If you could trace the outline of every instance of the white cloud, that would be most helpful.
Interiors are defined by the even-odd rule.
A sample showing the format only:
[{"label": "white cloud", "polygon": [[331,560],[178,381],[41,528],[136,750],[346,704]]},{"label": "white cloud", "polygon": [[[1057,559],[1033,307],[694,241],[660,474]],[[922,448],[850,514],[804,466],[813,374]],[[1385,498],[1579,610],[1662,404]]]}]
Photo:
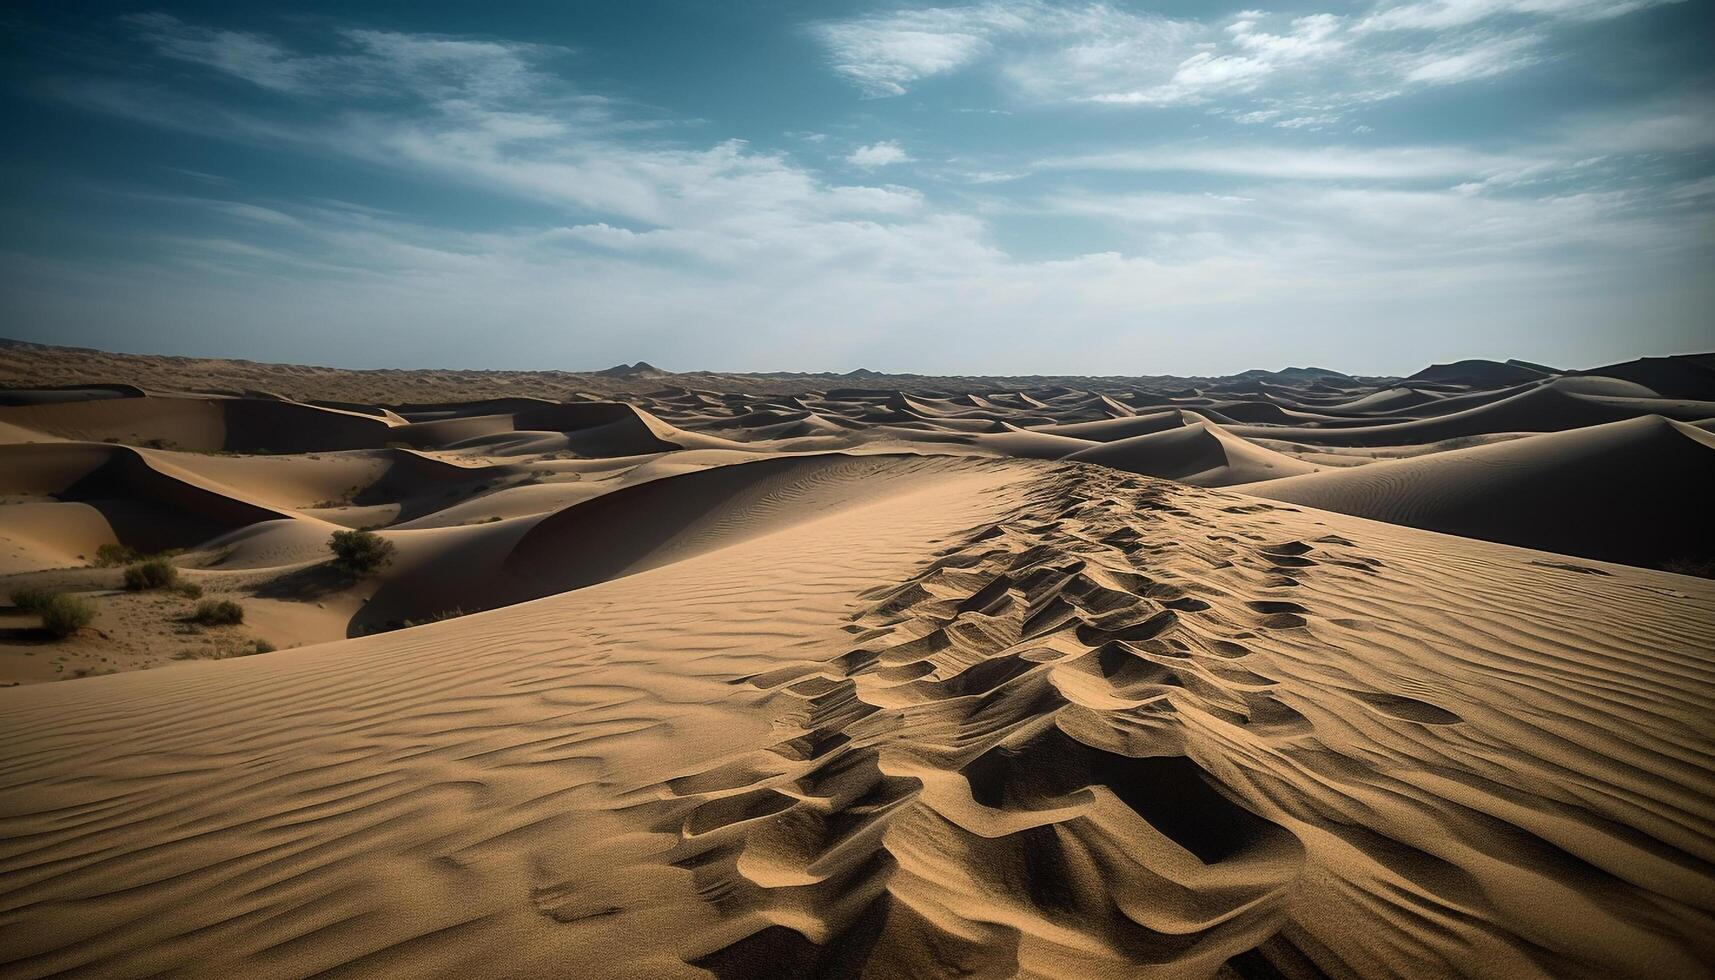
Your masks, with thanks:
[{"label": "white cloud", "polygon": [[[1235,114],[1274,110],[1293,118],[1326,118],[1356,105],[1388,99],[1422,87],[1456,84],[1518,71],[1543,60],[1542,31],[1555,20],[1608,18],[1670,0],[1431,0],[1383,5],[1365,16],[1320,13],[1291,17],[1252,10],[1209,22],[1176,19],[1099,4],[1068,6],[1032,0],[994,0],[967,6],[900,11],[816,24],[811,32],[829,53],[831,67],[872,96],[900,95],[920,80],[986,64],[1022,99],[1152,107],[1205,105]],[[1498,30],[1484,23],[1511,16]]]},{"label": "white cloud", "polygon": [[1442,29],[1458,27],[1501,16],[1541,16],[1580,20],[1601,20],[1619,16],[1649,7],[1683,0],[1423,0],[1419,2],[1385,5],[1365,18],[1358,26],[1360,30]]},{"label": "white cloud", "polygon": [[1674,153],[1705,151],[1715,147],[1715,97],[1699,92],[1690,96],[1675,96],[1616,111],[1583,115],[1571,121],[1561,135],[1564,142],[1578,152],[1609,154]]},{"label": "white cloud", "polygon": [[1181,65],[1168,87],[1181,93],[1181,99],[1189,101],[1230,89],[1250,91],[1263,79],[1277,72],[1308,64],[1327,64],[1343,56],[1349,42],[1342,36],[1344,25],[1343,19],[1329,13],[1294,18],[1280,34],[1258,29],[1263,15],[1257,12],[1247,12],[1228,23],[1222,32],[1239,53],[1223,55],[1201,52]]},{"label": "white cloud", "polygon": [[1160,62],[1164,52],[1170,56],[1185,39],[1188,26],[1157,16],[1134,14],[1101,4],[1069,6],[1030,0],[993,0],[973,5],[897,11],[811,25],[811,33],[828,51],[831,67],[872,96],[900,95],[919,80],[958,71],[1001,51],[1009,75],[1021,88],[1056,92],[1111,76],[1116,69]]},{"label": "white cloud", "polygon": [[547,79],[533,68],[532,62],[564,51],[539,45],[440,37],[368,30],[338,31],[339,50],[332,54],[298,54],[271,38],[252,33],[208,28],[190,24],[164,13],[147,13],[123,18],[160,56],[195,63],[266,89],[299,95],[395,97],[404,94],[426,100],[464,101],[489,104],[540,90]]},{"label": "white cloud", "polygon": [[[742,253],[755,241],[806,235],[827,223],[913,221],[922,210],[921,195],[907,188],[832,185],[777,154],[755,152],[740,140],[690,148],[630,140],[627,125],[613,117],[611,101],[580,94],[536,68],[544,49],[505,43],[348,31],[351,49],[337,57],[301,56],[272,40],[246,34],[242,50],[268,53],[241,63],[227,56],[228,38],[155,15],[134,24],[167,58],[190,59],[250,81],[284,79],[273,86],[313,100],[339,92],[340,108],[305,122],[298,113],[269,114],[264,107],[245,107],[117,82],[82,84],[67,94],[88,105],[144,121],[218,137],[346,157],[586,214],[613,227],[664,228],[687,233],[650,239],[713,256]],[[368,100],[370,90],[389,92],[387,99]]]},{"label": "white cloud", "polygon": [[[570,248],[588,248],[607,255],[654,256],[723,267],[764,259],[774,268],[812,269],[823,264],[843,264],[857,273],[931,269],[951,263],[985,261],[990,252],[981,223],[962,215],[934,213],[914,188],[832,183],[777,153],[760,152],[735,139],[700,147],[634,140],[607,100],[589,99],[537,68],[544,50],[504,43],[347,31],[348,50],[337,57],[302,56],[272,39],[246,34],[241,50],[267,53],[242,62],[226,56],[231,38],[167,18],[147,17],[132,23],[160,52],[308,99],[340,95],[339,108],[312,117],[242,102],[224,103],[119,83],[81,85],[67,93],[90,106],[156,124],[218,137],[346,158],[540,204],[547,219],[578,219],[507,238],[506,253],[516,259],[524,248],[548,249],[562,261]],[[910,159],[896,141],[859,148],[850,160],[867,169]],[[215,207],[230,218],[281,225],[295,218],[241,201]],[[342,243],[388,222],[370,215],[360,223],[342,213],[339,221],[321,220]],[[440,249],[399,245],[404,226],[393,223],[395,251],[417,261],[433,256],[437,269],[451,260]],[[211,237],[203,250],[256,262],[271,252],[237,249]],[[377,242],[349,252],[360,267],[390,253]],[[331,231],[316,248],[338,255]],[[387,99],[368,99],[371,87],[391,93]]]},{"label": "white cloud", "polygon": [[1517,171],[1543,163],[1541,159],[1529,156],[1487,153],[1457,147],[1437,146],[1370,148],[1326,146],[1309,149],[1261,145],[1171,144],[1149,148],[1043,159],[1036,165],[1042,170],[1141,172],[1189,172],[1230,176],[1297,180],[1348,181],[1414,181],[1480,178]]},{"label": "white cloud", "polygon": [[1483,38],[1451,50],[1444,48],[1426,52],[1405,70],[1404,79],[1409,82],[1444,84],[1474,80],[1511,72],[1539,60],[1535,50],[1541,39],[1530,35]]},{"label": "white cloud", "polygon": [[848,163],[866,169],[873,169],[912,160],[896,141],[882,141],[876,143],[859,147],[846,157]]},{"label": "white cloud", "polygon": [[196,62],[251,82],[262,87],[279,91],[300,91],[306,87],[305,75],[315,70],[302,59],[295,58],[271,40],[249,33],[209,29],[186,24],[165,13],[147,13],[125,18],[160,54],[181,60]]},{"label": "white cloud", "polygon": [[935,8],[812,25],[811,32],[828,49],[834,70],[849,78],[868,94],[880,96],[904,94],[907,86],[921,79],[950,72],[969,64],[987,49],[991,34],[1016,28],[1015,15],[999,4],[965,8]]}]

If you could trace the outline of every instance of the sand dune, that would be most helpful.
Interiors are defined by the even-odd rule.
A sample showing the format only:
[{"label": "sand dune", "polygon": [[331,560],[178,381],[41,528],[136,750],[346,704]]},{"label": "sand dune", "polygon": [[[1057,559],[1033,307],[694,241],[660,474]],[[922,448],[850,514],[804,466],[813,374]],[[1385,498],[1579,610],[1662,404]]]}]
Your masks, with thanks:
[{"label": "sand dune", "polygon": [[385,623],[428,619],[452,609],[471,612],[576,589],[658,567],[895,495],[913,493],[926,477],[958,471],[960,463],[931,463],[918,457],[812,455],[739,462],[633,484],[533,520],[440,530],[392,539],[407,552],[352,625],[360,633]]},{"label": "sand dune", "polygon": [[1709,401],[1715,401],[1715,359],[1706,354],[1697,356],[1645,358],[1593,369],[1580,374],[1631,381],[1663,398]]},{"label": "sand dune", "polygon": [[259,451],[299,452],[379,446],[390,428],[384,420],[356,413],[259,398],[221,398],[148,397],[113,399],[0,408],[0,423],[67,439],[94,441],[113,440],[200,451]]},{"label": "sand dune", "polygon": [[1063,458],[1168,479],[1196,486],[1222,486],[1314,472],[1316,466],[1248,443],[1213,423],[1203,419],[1172,429],[1115,440],[1094,448],[1082,450]]},{"label": "sand dune", "polygon": [[1497,432],[1550,432],[1603,424],[1653,413],[1686,422],[1715,417],[1715,402],[1657,399],[1589,394],[1586,379],[1564,379],[1531,387],[1513,396],[1454,413],[1400,423],[1334,429],[1284,428],[1263,430],[1250,426],[1231,427],[1235,435],[1275,438],[1338,446],[1376,446],[1418,444]]},{"label": "sand dune", "polygon": [[1495,444],[1251,484],[1243,488],[1246,493],[1394,523],[1562,553],[1651,566],[1715,551],[1715,511],[1707,505],[1707,488],[1715,486],[1715,434],[1658,415]]},{"label": "sand dune", "polygon": [[[86,521],[94,533],[77,535],[78,554],[91,557],[99,544],[123,544],[146,550],[191,546],[237,527],[287,516],[259,501],[247,500],[176,466],[162,455],[127,447],[82,443],[0,446],[0,492],[42,499],[28,513],[8,513],[12,508],[0,507],[0,538],[10,538],[14,532],[39,539],[44,535],[38,522],[63,520]],[[92,518],[49,516],[55,511],[96,512],[107,531],[97,531]]]},{"label": "sand dune", "polygon": [[[1715,400],[1708,357],[1645,360],[1577,373],[1519,361],[1457,361],[1400,380],[1297,367],[1221,378],[956,379],[888,375],[674,375],[640,362],[596,373],[372,372],[65,352],[9,345],[0,392],[0,574],[7,589],[70,593],[94,610],[90,625],[52,639],[33,611],[0,606],[0,683],[0,759],[0,976],[931,977],[1699,977],[1715,962],[1715,582],[1714,567]],[[129,592],[95,549],[170,550],[179,588]],[[331,565],[330,534],[359,527],[393,547],[390,561],[364,572]],[[199,621],[191,594],[242,604],[242,624]]]},{"label": "sand dune", "polygon": [[[1328,974],[1695,975],[1710,956],[1711,736],[1701,720],[1715,707],[1709,584],[1611,565],[1601,577],[1543,568],[1534,552],[1448,539],[1086,468],[971,462],[929,465],[917,490],[787,526],[760,525],[719,549],[572,593],[428,627],[269,657],[0,692],[7,764],[0,773],[0,916],[12,973],[140,975],[191,963],[210,973],[393,972],[513,975],[748,976],[760,971],[1073,976],[1318,970]],[[1552,582],[1554,617],[1539,615]]]}]

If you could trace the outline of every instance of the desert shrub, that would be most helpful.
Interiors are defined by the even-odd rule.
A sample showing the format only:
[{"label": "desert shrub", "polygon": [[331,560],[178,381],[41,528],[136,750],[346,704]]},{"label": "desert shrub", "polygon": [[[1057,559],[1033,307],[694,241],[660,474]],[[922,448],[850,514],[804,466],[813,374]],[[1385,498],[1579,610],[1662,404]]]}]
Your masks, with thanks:
[{"label": "desert shrub", "polygon": [[454,607],[449,609],[442,610],[430,616],[419,619],[405,619],[386,623],[386,629],[408,628],[435,623],[462,617],[468,614],[460,607]]},{"label": "desert shrub", "polygon": [[[84,599],[61,593],[43,593],[30,597],[28,609],[41,617],[43,629],[55,638],[66,638],[91,623],[95,614],[94,608]],[[22,608],[26,606],[14,594],[13,600]]]},{"label": "desert shrub", "polygon": [[339,496],[326,499],[312,504],[312,509],[327,509],[347,507],[354,504],[358,495],[362,492],[362,488],[358,486],[351,486],[342,491]]},{"label": "desert shrub", "polygon": [[193,599],[201,598],[204,592],[203,588],[199,584],[188,581],[180,581],[171,588],[173,592],[186,598]]},{"label": "desert shrub", "polygon": [[191,618],[196,622],[203,625],[235,625],[243,622],[244,610],[240,604],[231,600],[221,600],[205,599],[198,604]]},{"label": "desert shrub", "polygon": [[140,591],[175,586],[179,581],[179,570],[170,562],[164,558],[153,558],[128,566],[124,573],[124,584],[129,591]]},{"label": "desert shrub", "polygon": [[95,563],[98,567],[114,567],[128,565],[143,560],[144,556],[134,548],[116,544],[105,544],[97,547]]},{"label": "desert shrub", "polygon": [[328,544],[335,556],[333,563],[335,567],[352,574],[361,575],[371,573],[391,560],[395,551],[394,544],[367,530],[347,530],[333,533]]},{"label": "desert shrub", "polygon": [[255,654],[261,654],[275,652],[277,646],[266,640],[258,639],[254,641],[252,651]]},{"label": "desert shrub", "polygon": [[38,613],[56,593],[41,588],[25,588],[11,591],[10,598],[14,606],[20,610],[32,613]]},{"label": "desert shrub", "polygon": [[1446,440],[1438,444],[1438,449],[1442,451],[1474,447],[1485,444],[1485,440],[1481,436],[1467,435]]}]

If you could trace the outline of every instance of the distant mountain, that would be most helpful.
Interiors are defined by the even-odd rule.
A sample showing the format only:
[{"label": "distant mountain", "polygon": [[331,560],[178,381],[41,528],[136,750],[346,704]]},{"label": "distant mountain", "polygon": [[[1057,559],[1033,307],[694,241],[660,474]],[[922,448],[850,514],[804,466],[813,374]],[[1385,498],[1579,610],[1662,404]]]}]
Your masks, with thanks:
[{"label": "distant mountain", "polygon": [[1448,383],[1472,386],[1494,386],[1526,383],[1550,376],[1551,370],[1517,361],[1499,362],[1481,359],[1469,359],[1446,364],[1434,364],[1408,377],[1407,381]]},{"label": "distant mountain", "polygon": [[1229,377],[1236,380],[1279,379],[1298,381],[1311,381],[1328,379],[1355,380],[1352,376],[1334,370],[1311,366],[1313,367],[1287,367],[1277,371],[1265,369],[1250,369]]},{"label": "distant mountain", "polygon": [[645,361],[640,360],[634,364],[629,364],[622,363],[603,370],[591,372],[596,375],[606,377],[648,378],[669,376],[674,373],[657,368]]}]

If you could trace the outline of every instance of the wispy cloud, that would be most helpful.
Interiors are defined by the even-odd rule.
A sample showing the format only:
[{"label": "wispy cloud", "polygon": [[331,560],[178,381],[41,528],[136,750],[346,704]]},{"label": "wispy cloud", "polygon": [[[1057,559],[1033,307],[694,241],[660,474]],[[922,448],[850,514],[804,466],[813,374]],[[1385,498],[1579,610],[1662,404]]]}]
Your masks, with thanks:
[{"label": "wispy cloud", "polygon": [[897,141],[882,141],[859,147],[847,156],[847,162],[865,169],[872,169],[909,161],[911,157],[907,154]]},{"label": "wispy cloud", "polygon": [[1471,81],[1512,72],[1539,60],[1540,38],[1532,35],[1483,37],[1464,45],[1428,49],[1414,58],[1402,61],[1403,81],[1410,83],[1420,83],[1432,85]]},{"label": "wispy cloud", "polygon": [[950,72],[972,63],[987,50],[993,37],[1015,33],[1028,27],[1022,13],[1000,3],[961,8],[932,8],[812,25],[811,31],[827,49],[834,69],[872,95],[902,95],[909,85],[925,78]]},{"label": "wispy cloud", "polygon": [[127,16],[124,20],[162,56],[197,64],[268,90],[303,95],[393,97],[404,91],[428,100],[465,100],[490,104],[527,93],[539,95],[550,78],[534,68],[534,62],[565,51],[541,45],[443,37],[357,29],[336,31],[334,53],[309,54],[294,51],[266,35],[198,26],[159,12]]},{"label": "wispy cloud", "polygon": [[1385,4],[1358,23],[1359,30],[1428,30],[1460,27],[1503,16],[1563,18],[1570,20],[1601,20],[1619,16],[1649,7],[1684,0],[1424,0],[1420,2]]},{"label": "wispy cloud", "polygon": [[1437,146],[1361,148],[1334,145],[1311,148],[1290,148],[1261,144],[1174,144],[1114,152],[1045,158],[1036,164],[1042,170],[1105,171],[1150,173],[1181,172],[1293,180],[1394,181],[1445,181],[1480,178],[1515,172],[1540,165],[1543,160],[1528,156],[1488,153],[1459,147]]},{"label": "wispy cloud", "polygon": [[1031,0],[994,0],[988,3],[887,13],[816,24],[811,31],[829,52],[830,66],[872,96],[899,95],[921,80],[984,64],[1023,99],[1147,107],[1206,106],[1230,113],[1277,111],[1287,118],[1331,118],[1344,108],[1392,98],[1417,89],[1470,82],[1518,71],[1544,60],[1543,35],[1555,22],[1615,17],[1664,0],[1619,3],[1594,0],[1436,0],[1380,6],[1366,15],[1323,13],[1294,16],[1248,11],[1215,20],[1176,19],[1099,4],[1070,7]]},{"label": "wispy cloud", "polygon": [[[303,55],[268,37],[206,30],[158,15],[133,19],[134,28],[166,57],[193,62],[250,83],[312,101],[341,96],[329,110],[307,117],[295,111],[272,112],[254,103],[140,87],[125,80],[90,80],[67,89],[67,96],[86,105],[154,124],[312,154],[330,153],[375,165],[451,180],[485,192],[510,195],[596,219],[585,239],[601,247],[641,242],[684,249],[713,259],[752,252],[759,244],[821,237],[831,242],[853,222],[909,225],[922,211],[921,195],[906,188],[832,184],[778,154],[754,151],[740,140],[699,147],[627,140],[627,125],[613,116],[611,99],[583,95],[537,66],[554,53],[535,46],[347,30],[338,34],[350,50],[337,56]],[[882,142],[858,158],[867,167],[905,159],[898,146]],[[630,226],[634,238],[600,231]],[[800,255],[822,250],[805,244]]]}]

